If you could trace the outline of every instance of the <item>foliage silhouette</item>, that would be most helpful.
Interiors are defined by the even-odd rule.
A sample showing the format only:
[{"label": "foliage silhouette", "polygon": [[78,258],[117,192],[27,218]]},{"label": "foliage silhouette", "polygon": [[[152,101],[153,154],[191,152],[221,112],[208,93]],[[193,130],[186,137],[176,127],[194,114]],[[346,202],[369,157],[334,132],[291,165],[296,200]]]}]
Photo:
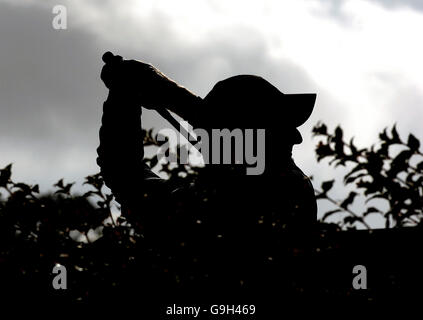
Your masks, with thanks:
[{"label": "foliage silhouette", "polygon": [[[321,185],[320,190],[316,190],[318,199],[328,201],[336,205],[336,209],[328,211],[323,215],[322,221],[326,221],[332,214],[347,213],[340,225],[347,228],[355,227],[359,223],[370,229],[364,218],[371,214],[383,215],[386,228],[419,225],[423,215],[423,155],[420,150],[420,142],[413,134],[409,134],[407,142],[400,138],[395,125],[389,130],[385,128],[379,135],[380,142],[368,148],[359,149],[354,143],[353,137],[349,142],[345,141],[342,128],[338,126],[333,133],[329,132],[326,125],[319,122],[313,129],[313,136],[322,138],[316,148],[317,160],[329,159],[329,164],[335,167],[342,166],[347,167],[348,171],[343,178],[344,186],[353,185],[357,186],[341,201],[336,201],[328,193],[334,186],[334,180],[324,181]],[[360,213],[355,212],[352,208],[354,201],[360,196],[364,197],[367,207]],[[378,199],[379,203],[372,201]],[[380,200],[386,203],[382,205]],[[387,205],[387,209],[382,209]]]},{"label": "foliage silhouette", "polygon": [[[146,290],[153,300],[155,293],[149,289],[170,284],[174,290],[191,285],[193,279],[203,279],[207,273],[208,265],[200,263],[197,257],[205,231],[201,227],[205,217],[199,212],[189,212],[186,218],[174,217],[158,218],[148,213],[155,208],[145,208],[146,216],[131,215],[115,217],[112,213],[116,209],[112,196],[105,187],[102,177],[98,174],[86,177],[84,183],[90,190],[81,195],[72,193],[73,184],[60,180],[54,185],[55,193],[40,196],[39,187],[12,181],[12,164],[0,170],[0,271],[2,282],[9,291],[11,297],[17,297],[21,300],[43,298],[71,301],[104,301],[105,296],[114,297],[131,288]],[[345,185],[356,183],[357,188],[338,203],[328,195],[334,185],[334,180],[324,181],[317,192],[319,200],[335,202],[338,209],[327,212],[321,222],[316,239],[315,248],[318,257],[336,257],[339,252],[331,237],[343,227],[353,228],[358,221],[366,225],[364,218],[371,213],[382,214],[386,219],[388,227],[399,227],[419,223],[422,215],[422,201],[423,161],[418,162],[421,156],[419,141],[411,134],[405,143],[398,134],[395,126],[388,133],[386,128],[380,135],[381,140],[377,147],[358,149],[351,140],[348,144],[344,141],[342,128],[338,127],[330,134],[324,124],[317,124],[313,130],[314,136],[323,138],[315,149],[318,161],[328,158],[331,165],[340,166],[354,165],[344,178]],[[195,182],[197,187],[190,192],[196,192],[198,201],[206,203],[213,191],[199,181],[203,168],[184,165],[173,167],[165,163],[161,169],[177,186],[181,180]],[[350,208],[360,193],[369,201],[380,198],[389,203],[389,209],[385,212],[373,205],[359,215]],[[51,286],[53,266],[58,263],[64,265],[68,271],[68,291],[54,291]],[[279,247],[270,245],[267,250],[274,260],[295,259],[302,255],[296,249],[288,246],[282,253]],[[322,223],[331,215],[343,212],[349,214],[339,225]],[[144,146],[160,146],[156,138],[151,131],[144,133]],[[295,281],[289,284],[298,295],[304,293],[305,285],[293,277]],[[159,165],[154,155],[145,161],[152,167]],[[178,212],[184,212],[184,202],[190,199],[181,199]],[[352,296],[351,289],[344,289],[343,295]],[[79,233],[82,237],[71,237],[71,231]],[[219,246],[220,238],[213,245]],[[335,270],[328,273],[333,276]],[[270,233],[266,228],[263,233]],[[194,227],[190,221],[195,221]]]}]

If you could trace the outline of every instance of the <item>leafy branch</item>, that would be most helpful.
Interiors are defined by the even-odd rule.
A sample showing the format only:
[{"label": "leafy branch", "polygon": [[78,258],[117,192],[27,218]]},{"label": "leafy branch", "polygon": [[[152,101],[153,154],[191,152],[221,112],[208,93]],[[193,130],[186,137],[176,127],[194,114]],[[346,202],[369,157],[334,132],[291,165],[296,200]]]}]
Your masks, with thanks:
[{"label": "leafy branch", "polygon": [[[313,136],[323,138],[318,143],[316,149],[317,160],[329,159],[329,165],[336,167],[341,166],[352,169],[343,177],[344,185],[355,184],[358,192],[353,191],[342,201],[336,201],[327,195],[334,185],[334,180],[322,182],[321,190],[316,190],[318,200],[326,200],[336,205],[337,209],[326,212],[321,220],[325,221],[332,214],[343,212],[348,214],[343,221],[344,225],[351,226],[357,221],[369,228],[368,224],[363,220],[370,214],[379,214],[383,216],[386,222],[386,228],[419,224],[423,214],[423,164],[419,141],[413,134],[409,134],[407,141],[402,140],[395,125],[389,130],[385,128],[379,135],[378,143],[368,148],[359,149],[354,143],[353,137],[349,142],[344,141],[343,131],[338,125],[332,133],[328,132],[327,126],[319,122],[313,129]],[[367,205],[371,200],[380,199],[388,203],[388,210],[384,211],[374,206],[369,206],[359,214],[350,209],[357,196],[365,196]]]}]

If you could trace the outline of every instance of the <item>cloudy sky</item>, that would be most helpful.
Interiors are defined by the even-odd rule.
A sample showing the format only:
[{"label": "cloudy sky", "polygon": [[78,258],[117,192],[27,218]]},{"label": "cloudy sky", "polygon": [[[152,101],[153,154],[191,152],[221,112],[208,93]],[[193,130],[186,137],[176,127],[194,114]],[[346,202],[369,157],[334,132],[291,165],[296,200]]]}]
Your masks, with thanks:
[{"label": "cloudy sky", "polygon": [[[423,43],[421,39],[423,28],[423,2],[416,0],[286,0],[282,1],[156,0],[53,0],[0,0],[0,167],[13,161],[15,179],[39,185],[45,191],[60,178],[81,183],[82,177],[99,171],[95,162],[102,105],[108,93],[99,78],[102,54],[109,50],[126,58],[143,60],[153,64],[169,76],[201,96],[205,95],[217,81],[236,74],[245,73],[262,75],[285,93],[316,92],[318,96],[314,112],[307,124],[300,128],[305,142],[294,150],[296,161],[306,174],[314,175],[317,181],[334,176],[333,170],[315,163],[314,144],[309,131],[320,119],[332,127],[341,123],[347,136],[355,136],[359,145],[366,146],[375,142],[380,129],[397,122],[401,134],[413,133],[423,139],[423,62]],[[53,7],[60,4],[67,8],[67,30],[56,30],[52,27]],[[142,118],[146,127],[166,125],[150,111]]]}]

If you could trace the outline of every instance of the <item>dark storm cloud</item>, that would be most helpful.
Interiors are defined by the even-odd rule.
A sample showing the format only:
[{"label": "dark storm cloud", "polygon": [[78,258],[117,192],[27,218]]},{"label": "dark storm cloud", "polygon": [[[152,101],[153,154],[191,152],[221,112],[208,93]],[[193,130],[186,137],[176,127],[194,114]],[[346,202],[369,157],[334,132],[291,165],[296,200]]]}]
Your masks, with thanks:
[{"label": "dark storm cloud", "polygon": [[[50,27],[51,16],[48,11],[34,10],[27,12],[8,7],[2,6],[0,13],[0,34],[2,43],[5,44],[0,52],[1,70],[1,89],[2,125],[0,130],[2,134],[8,133],[18,137],[23,136],[35,139],[49,137],[49,128],[56,125],[53,120],[57,117],[65,116],[72,122],[77,119],[83,127],[89,123],[93,115],[92,108],[88,103],[92,102],[92,92],[100,89],[94,74],[98,73],[99,66],[97,53],[93,50],[92,41],[86,34],[78,32],[55,31]],[[64,123],[59,126],[65,131],[68,124]],[[28,131],[33,127],[37,130]],[[84,117],[79,116],[84,113]]]},{"label": "dark storm cloud", "polygon": [[[64,163],[84,161],[81,157],[73,159],[78,153],[75,148],[87,152],[96,145],[95,124],[98,124],[99,109],[97,97],[105,94],[98,81],[99,57],[95,49],[95,40],[85,33],[77,30],[71,32],[54,30],[51,26],[52,17],[51,8],[33,6],[29,8],[1,3],[0,8],[0,37],[2,45],[0,52],[0,113],[0,135],[1,165],[15,161],[15,171],[20,177],[30,175],[33,171],[43,181],[62,177],[60,169],[65,170]],[[69,168],[65,175],[72,175],[72,171],[79,171],[76,164],[74,169]],[[94,169],[93,163],[81,163],[78,167],[85,166]],[[27,163],[32,163],[29,168]]]}]

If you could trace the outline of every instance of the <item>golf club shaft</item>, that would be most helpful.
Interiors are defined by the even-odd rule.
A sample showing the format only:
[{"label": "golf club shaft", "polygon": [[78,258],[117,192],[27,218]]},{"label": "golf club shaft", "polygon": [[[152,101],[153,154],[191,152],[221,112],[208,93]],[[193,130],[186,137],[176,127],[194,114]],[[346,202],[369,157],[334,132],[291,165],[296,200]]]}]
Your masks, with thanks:
[{"label": "golf club shaft", "polygon": [[180,133],[187,139],[190,144],[200,152],[197,148],[193,143],[198,142],[197,139],[192,136],[188,131],[188,130],[183,127],[171,114],[168,110],[164,108],[162,108],[155,110],[165,119]]}]

